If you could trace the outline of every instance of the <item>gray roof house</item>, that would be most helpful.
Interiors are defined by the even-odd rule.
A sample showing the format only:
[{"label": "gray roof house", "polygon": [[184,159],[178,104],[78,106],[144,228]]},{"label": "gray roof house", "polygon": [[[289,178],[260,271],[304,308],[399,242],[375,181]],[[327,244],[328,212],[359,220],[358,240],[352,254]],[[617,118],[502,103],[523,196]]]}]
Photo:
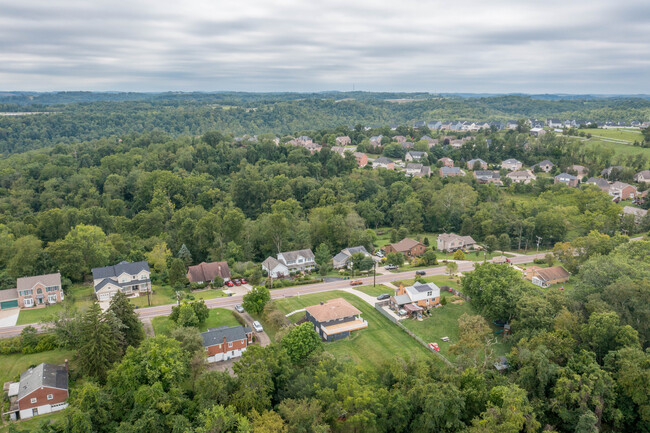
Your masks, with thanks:
[{"label": "gray roof house", "polygon": [[444,166],[439,169],[440,175],[441,177],[454,176],[462,176],[465,174],[460,168],[456,167],[450,167]]},{"label": "gray roof house", "polygon": [[554,183],[562,183],[570,187],[575,187],[579,184],[579,179],[575,176],[566,173],[562,173],[554,177]]},{"label": "gray roof house", "polygon": [[147,261],[133,262],[122,261],[116,265],[92,269],[94,288],[95,294],[100,301],[110,300],[119,290],[128,296],[133,295],[138,296],[146,293],[151,290],[150,269]]},{"label": "gray roof house", "polygon": [[288,268],[290,272],[307,271],[314,269],[316,264],[314,254],[311,249],[303,249],[299,250],[277,253],[277,259]]},{"label": "gray roof house", "polygon": [[584,183],[588,184],[592,184],[597,186],[602,190],[606,192],[608,192],[610,187],[610,185],[606,179],[602,178],[591,177]]},{"label": "gray roof house", "polygon": [[335,256],[333,258],[333,269],[339,269],[352,266],[350,260],[353,254],[361,253],[368,257],[372,256],[368,252],[364,246],[358,246],[354,247],[349,247],[342,250]]},{"label": "gray roof house", "polygon": [[404,158],[404,160],[408,162],[415,161],[419,161],[423,158],[426,158],[427,154],[425,153],[427,152],[413,151],[412,150],[407,152]]}]

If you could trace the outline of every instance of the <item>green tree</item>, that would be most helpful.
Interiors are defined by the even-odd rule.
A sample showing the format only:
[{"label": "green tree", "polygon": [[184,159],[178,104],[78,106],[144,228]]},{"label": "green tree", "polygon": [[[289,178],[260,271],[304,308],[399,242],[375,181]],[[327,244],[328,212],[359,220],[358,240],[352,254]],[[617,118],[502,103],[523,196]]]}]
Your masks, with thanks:
[{"label": "green tree", "polygon": [[287,352],[292,361],[297,364],[303,361],[316,351],[322,349],[322,340],[315,330],[314,325],[310,322],[305,322],[291,329],[288,334],[282,338],[282,346]]},{"label": "green tree", "polygon": [[145,336],[143,325],[135,311],[133,304],[130,303],[125,294],[120,291],[119,290],[111,300],[108,311],[114,314],[117,319],[123,326],[121,330],[123,335],[123,340],[124,344],[121,351],[125,351],[127,346],[137,347],[141,343]]},{"label": "green tree", "polygon": [[528,399],[524,390],[513,384],[506,386],[497,386],[492,389],[489,394],[488,409],[482,413],[480,417],[474,420],[469,432],[474,433],[490,433],[497,432],[508,433],[535,432],[539,429],[540,425],[536,418],[533,408]]},{"label": "green tree", "polygon": [[253,433],[287,433],[288,428],[281,416],[277,413],[271,410],[267,410],[259,414],[255,410],[253,413],[251,418],[253,429]]},{"label": "green tree", "polygon": [[121,347],[123,346],[122,337],[122,330],[115,327],[115,323],[109,320],[109,315],[102,313],[99,304],[95,301],[84,315],[81,324],[81,340],[77,352],[79,369],[85,376],[97,378],[101,383],[106,379],[108,372],[113,364],[120,359],[122,352]]},{"label": "green tree", "polygon": [[172,256],[171,250],[167,246],[167,242],[162,242],[155,245],[153,249],[149,253],[145,254],[146,259],[153,267],[156,272],[161,273],[167,270],[167,265]]},{"label": "green tree", "polygon": [[329,248],[326,243],[321,243],[316,249],[314,253],[316,263],[318,264],[321,275],[325,275],[332,267],[331,262],[332,264],[332,256]]},{"label": "green tree", "polygon": [[459,249],[455,251],[453,256],[454,260],[465,260],[465,255],[463,251]]},{"label": "green tree", "polygon": [[185,303],[181,305],[180,304],[179,309],[178,318],[176,322],[179,326],[188,327],[197,327],[199,324],[199,320],[192,305],[188,303]]},{"label": "green tree", "polygon": [[177,258],[171,260],[171,264],[169,270],[169,283],[174,287],[181,287],[187,284],[188,280],[186,275],[187,271],[184,263],[181,259]]},{"label": "green tree", "polygon": [[199,417],[199,426],[195,429],[196,433],[252,433],[253,429],[251,423],[245,416],[238,414],[235,408],[231,406],[225,407],[221,405],[215,405],[201,413]]},{"label": "green tree", "polygon": [[34,275],[37,266],[37,262],[42,251],[42,243],[38,238],[32,235],[29,235],[18,238],[13,245],[12,254],[7,264],[7,271],[9,275],[15,279],[21,277]]},{"label": "green tree", "polygon": [[447,273],[451,279],[457,272],[458,270],[458,264],[455,262],[450,262],[452,261],[445,263]]},{"label": "green tree", "polygon": [[62,273],[75,281],[81,281],[85,275],[89,273],[92,268],[97,267],[106,266],[112,249],[111,245],[101,228],[94,226],[81,224],[74,227],[65,237],[65,238],[49,244],[47,250]]},{"label": "green tree", "polygon": [[401,253],[395,252],[391,253],[388,253],[386,257],[386,263],[390,265],[400,266],[403,265],[404,261],[404,257]]},{"label": "green tree", "polygon": [[192,256],[188,247],[184,244],[183,243],[177,254],[177,258],[179,258],[183,262],[185,266],[188,266],[192,264]]},{"label": "green tree", "polygon": [[242,305],[246,311],[256,314],[258,314],[262,312],[265,306],[270,299],[270,294],[269,290],[263,287],[255,287],[248,293],[244,295]]},{"label": "green tree", "polygon": [[511,241],[509,236],[507,233],[503,233],[499,236],[498,241],[499,249],[503,252],[509,250],[511,245]]},{"label": "green tree", "polygon": [[497,237],[493,235],[490,235],[486,236],[485,241],[484,240],[486,250],[490,253],[497,250],[499,247],[499,243]]}]

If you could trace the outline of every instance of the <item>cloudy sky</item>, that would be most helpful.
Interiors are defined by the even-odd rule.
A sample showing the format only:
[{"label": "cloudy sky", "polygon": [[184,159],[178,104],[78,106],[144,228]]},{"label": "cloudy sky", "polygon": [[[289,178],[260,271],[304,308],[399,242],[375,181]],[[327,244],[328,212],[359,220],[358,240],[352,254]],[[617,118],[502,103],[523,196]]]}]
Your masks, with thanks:
[{"label": "cloudy sky", "polygon": [[142,91],[192,90],[295,91],[352,90],[380,91],[578,93],[650,93],[650,0],[456,0],[452,1],[430,0],[172,0],[0,0],[0,90],[109,90]]}]

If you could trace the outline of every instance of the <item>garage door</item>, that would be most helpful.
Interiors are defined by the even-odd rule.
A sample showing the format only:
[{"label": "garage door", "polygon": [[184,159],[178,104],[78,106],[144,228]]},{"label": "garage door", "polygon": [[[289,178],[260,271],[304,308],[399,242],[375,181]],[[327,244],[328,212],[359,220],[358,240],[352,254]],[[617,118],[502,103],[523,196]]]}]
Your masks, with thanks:
[{"label": "garage door", "polygon": [[4,309],[17,308],[18,306],[18,300],[14,300],[10,301],[0,302],[0,309]]},{"label": "garage door", "polygon": [[100,294],[99,296],[99,300],[102,301],[102,300],[106,300],[110,299],[110,297],[108,293],[103,293],[105,294]]}]

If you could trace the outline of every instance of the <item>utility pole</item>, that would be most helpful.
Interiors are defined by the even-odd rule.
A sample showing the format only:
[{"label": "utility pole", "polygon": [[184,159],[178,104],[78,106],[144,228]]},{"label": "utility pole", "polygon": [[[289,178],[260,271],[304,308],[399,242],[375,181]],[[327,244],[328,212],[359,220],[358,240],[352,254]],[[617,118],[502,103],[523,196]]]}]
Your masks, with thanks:
[{"label": "utility pole", "polygon": [[373,287],[377,286],[376,285],[376,267],[377,263],[373,258]]},{"label": "utility pole", "polygon": [[541,237],[537,236],[536,235],[537,241],[537,252],[539,252],[539,246],[542,239]]}]

